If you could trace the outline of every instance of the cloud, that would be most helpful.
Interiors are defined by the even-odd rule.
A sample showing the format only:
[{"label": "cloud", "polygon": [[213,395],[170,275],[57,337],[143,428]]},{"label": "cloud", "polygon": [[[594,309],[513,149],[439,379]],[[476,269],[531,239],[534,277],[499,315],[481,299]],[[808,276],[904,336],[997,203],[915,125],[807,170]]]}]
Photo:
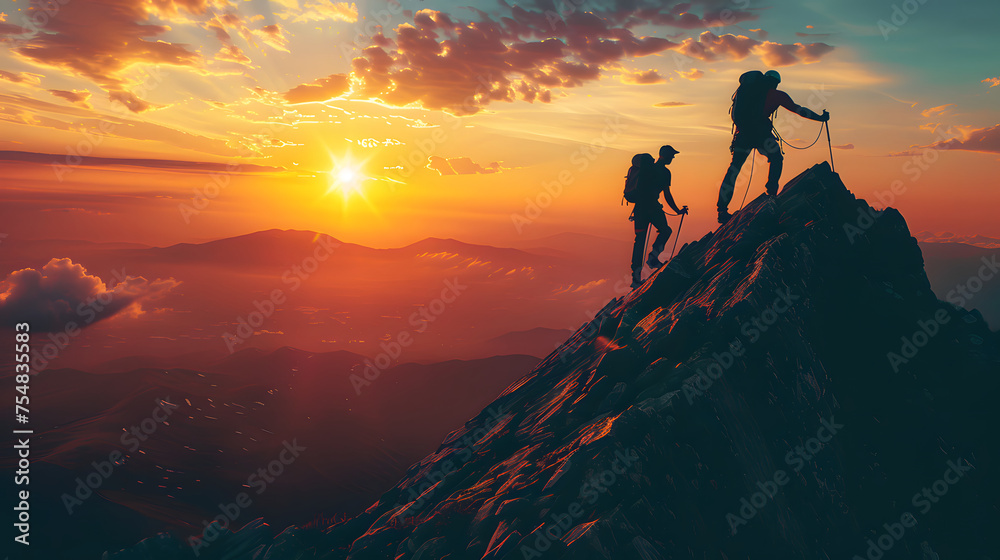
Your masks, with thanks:
[{"label": "cloud", "polygon": [[694,104],[684,102],[672,101],[668,102],[663,102],[657,103],[653,105],[654,107],[663,108],[681,107],[686,106],[690,106]]},{"label": "cloud", "polygon": [[669,81],[658,73],[656,70],[647,70],[647,71],[632,73],[626,73],[622,75],[621,79],[624,83],[641,85],[663,83]]},{"label": "cloud", "polygon": [[689,38],[684,40],[675,50],[688,56],[707,62],[726,60],[740,61],[753,54],[758,56],[765,65],[775,67],[787,66],[800,63],[806,64],[816,62],[824,55],[833,51],[835,47],[822,43],[801,44],[803,43],[786,44],[757,40],[741,35],[726,34],[719,36],[708,30],[699,35],[698,39]]},{"label": "cloud", "polygon": [[818,62],[822,56],[834,50],[832,46],[822,43],[816,43],[804,44],[800,43],[790,44],[783,44],[766,41],[755,47],[755,53],[759,55],[762,62],[768,66],[779,67],[802,63],[806,64]]},{"label": "cloud", "polygon": [[11,326],[20,322],[29,322],[33,331],[52,332],[64,330],[71,321],[81,327],[121,314],[142,315],[142,302],[160,298],[180,283],[172,278],[149,281],[142,277],[127,277],[111,288],[97,276],[89,275],[84,267],[66,258],[53,258],[39,270],[27,268],[13,272],[0,282],[0,325]]},{"label": "cloud", "polygon": [[707,62],[722,60],[742,60],[751,54],[754,48],[763,43],[745,36],[728,34],[720,36],[716,35],[710,31],[705,31],[699,35],[698,39],[688,38],[683,41],[676,50],[682,54]]},{"label": "cloud", "polygon": [[137,97],[134,93],[127,91],[111,91],[109,94],[109,100],[121,103],[134,113],[141,113],[156,108],[163,107],[158,105],[154,105]]},{"label": "cloud", "polygon": [[70,91],[64,90],[47,90],[53,95],[75,104],[79,105],[86,108],[91,108],[87,101],[91,96],[91,92],[84,90],[79,91],[75,90]]},{"label": "cloud", "polygon": [[327,77],[319,79],[313,82],[299,85],[284,93],[283,95],[286,100],[291,103],[299,103],[323,101],[342,95],[350,90],[350,86],[349,77],[344,74],[334,74]]},{"label": "cloud", "polygon": [[475,163],[472,159],[467,157],[447,158],[436,156],[429,156],[429,162],[426,167],[438,172],[440,176],[449,175],[488,174],[498,173],[509,168],[504,167],[498,162],[493,162],[485,166]]},{"label": "cloud", "polygon": [[832,148],[836,149],[847,150],[852,150],[856,147],[851,143],[847,143],[849,144],[837,145],[832,146]]},{"label": "cloud", "polygon": [[[636,36],[632,29],[659,26],[695,29],[757,19],[755,14],[726,9],[714,0],[674,5],[644,0],[617,1],[609,6],[587,6],[587,11],[559,7],[548,0],[540,0],[534,4],[514,5],[502,1],[499,14],[470,8],[479,19],[465,22],[441,11],[425,9],[412,13],[410,21],[374,35],[372,42],[352,62],[350,96],[377,100],[393,106],[414,106],[461,115],[472,114],[495,102],[550,102],[556,90],[578,87],[600,79],[605,71],[621,67],[623,61],[671,50],[707,62],[740,60],[754,54],[771,67],[815,62],[835,47],[821,43],[783,45],[731,34],[717,35],[709,31],[679,43],[657,36]],[[625,83],[661,83],[656,73],[623,74]],[[682,73],[686,79],[698,79],[705,73],[694,69]]]},{"label": "cloud", "polygon": [[245,55],[241,49],[235,45],[231,44],[227,45],[224,45],[215,56],[216,60],[232,62],[240,64],[245,64],[249,63],[251,59]]},{"label": "cloud", "polygon": [[[165,160],[141,158],[110,158],[87,156],[77,156],[73,164],[77,166],[98,167],[122,166],[190,172],[217,173],[271,173],[287,171],[283,168],[257,165],[242,163],[235,166],[229,163],[223,163],[196,161]],[[66,161],[66,155],[16,151],[0,151],[0,161],[10,161],[39,164],[48,166]]]},{"label": "cloud", "polygon": [[0,37],[6,37],[18,35],[23,35],[29,33],[29,30],[23,27],[17,25],[6,23],[0,22]]},{"label": "cloud", "polygon": [[353,23],[358,21],[358,9],[356,4],[344,2],[334,2],[330,0],[307,0],[301,9],[287,11],[278,15],[284,19],[293,18],[292,21],[296,22],[319,21],[340,21]]},{"label": "cloud", "polygon": [[227,26],[235,28],[245,39],[253,36],[239,16],[233,13],[226,13],[207,22],[204,26],[206,30],[214,32],[216,39],[222,43],[222,47],[215,56],[216,60],[246,65],[251,61],[239,47],[234,44],[231,34],[226,30]]},{"label": "cloud", "polygon": [[[758,15],[748,11],[730,8],[725,4],[717,7],[711,4],[723,4],[705,1],[679,3],[639,0],[615,1],[612,9],[599,13],[628,27],[648,24],[668,26],[688,30],[730,26],[749,21],[758,20]],[[700,4],[704,15],[699,16],[694,12]],[[581,4],[578,0],[573,4]],[[586,9],[590,9],[589,4]]]},{"label": "cloud", "polygon": [[1000,153],[1000,124],[989,127],[976,129],[961,129],[962,137],[933,143],[925,147],[929,148],[944,150],[961,150],[990,153]]},{"label": "cloud", "polygon": [[981,81],[981,83],[988,83],[990,88],[994,87],[995,86],[1000,86],[1000,77],[995,77],[991,78],[988,78]]},{"label": "cloud", "polygon": [[287,46],[287,40],[282,29],[279,24],[271,24],[253,31],[254,35],[273,48],[285,52],[290,52]]},{"label": "cloud", "polygon": [[40,75],[28,73],[17,73],[0,70],[0,79],[6,80],[15,83],[23,83],[36,85],[40,83],[39,76]]},{"label": "cloud", "polygon": [[[209,154],[228,158],[232,158],[232,149],[224,139],[206,136],[136,119],[121,118],[115,115],[103,114],[77,106],[45,102],[35,98],[22,95],[10,95],[0,94],[0,119],[13,120],[27,124],[59,130],[100,130],[111,137],[131,139],[144,141],[155,137],[164,142]],[[252,137],[246,136],[240,139],[245,145]],[[59,161],[66,161],[67,155],[56,156]],[[58,118],[49,118],[46,114],[54,115]]]},{"label": "cloud", "polygon": [[148,24],[151,13],[174,14],[181,10],[197,13],[205,12],[204,0],[159,0],[149,3],[126,0],[74,0],[70,2],[59,2],[55,10],[40,2],[33,2],[26,11],[26,17],[38,23],[38,32],[29,36],[13,49],[18,55],[40,66],[55,68],[92,81],[120,100],[125,100],[129,109],[139,113],[153,106],[138,99],[130,91],[138,87],[124,76],[126,70],[137,64],[197,67],[201,61],[200,55],[188,46],[160,39],[170,28],[164,25]]},{"label": "cloud", "polygon": [[942,116],[949,108],[957,106],[954,104],[947,104],[938,106],[926,109],[920,113],[924,118],[929,118],[933,116]]},{"label": "cloud", "polygon": [[[952,127],[960,132],[961,137],[936,142],[923,146],[913,146],[908,150],[888,154],[892,156],[903,156],[920,155],[927,149],[946,150],[960,150],[987,153],[1000,153],[1000,124],[983,128],[963,127]],[[921,126],[923,130],[937,129],[937,126]]]},{"label": "cloud", "polygon": [[699,79],[704,76],[704,72],[698,69],[693,68],[687,72],[679,70],[676,72],[683,78],[693,81]]}]

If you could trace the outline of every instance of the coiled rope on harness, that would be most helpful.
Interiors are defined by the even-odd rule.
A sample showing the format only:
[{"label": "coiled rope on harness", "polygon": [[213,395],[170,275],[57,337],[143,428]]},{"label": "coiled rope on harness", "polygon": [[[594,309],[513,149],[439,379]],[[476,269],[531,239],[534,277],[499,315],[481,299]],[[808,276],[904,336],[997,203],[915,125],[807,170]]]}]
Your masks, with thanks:
[{"label": "coiled rope on harness", "polygon": [[[825,129],[827,131],[828,143],[829,141],[829,128],[828,121],[822,121],[816,139],[807,146],[801,147],[793,145],[783,138],[777,130],[772,124],[772,130],[779,141],[779,148],[784,155],[784,149],[781,148],[782,144],[794,149],[803,150],[813,147],[821,138]],[[755,158],[757,149],[751,150],[751,170],[745,193],[739,210],[743,210],[752,180]],[[831,169],[833,164],[832,149],[832,142],[830,149],[831,155]]]}]

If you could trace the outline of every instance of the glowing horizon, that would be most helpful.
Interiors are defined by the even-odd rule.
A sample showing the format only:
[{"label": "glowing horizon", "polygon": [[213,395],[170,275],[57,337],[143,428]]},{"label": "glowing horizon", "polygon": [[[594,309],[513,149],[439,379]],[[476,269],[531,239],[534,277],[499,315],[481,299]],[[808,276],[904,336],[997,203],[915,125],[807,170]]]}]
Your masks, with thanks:
[{"label": "glowing horizon", "polygon": [[[780,87],[802,105],[830,110],[835,163],[849,189],[874,202],[888,201],[908,219],[911,229],[1000,236],[993,209],[1000,200],[993,186],[1000,144],[995,95],[1000,95],[990,47],[956,56],[927,38],[961,25],[963,36],[987,46],[998,41],[983,16],[970,25],[944,6],[923,5],[900,26],[890,10],[853,0],[832,13],[826,7],[707,0],[678,11],[662,3],[641,22],[633,10],[602,4],[570,5],[554,15],[531,3],[511,8],[492,3],[475,15],[448,2],[348,3],[314,0],[239,5],[213,0],[129,6],[112,16],[96,17],[87,7],[98,0],[76,0],[43,17],[40,6],[0,0],[0,38],[10,46],[0,57],[1,149],[52,156],[4,158],[4,219],[23,236],[122,241],[125,227],[133,238],[157,245],[218,238],[277,227],[314,230],[372,246],[398,246],[430,236],[503,245],[566,231],[624,239],[631,235],[619,197],[630,155],[672,143],[681,153],[673,164],[674,197],[693,211],[685,226],[693,237],[714,228],[714,201],[729,158],[729,99],[742,71],[778,67],[784,79]],[[789,142],[803,146],[814,138],[819,125],[779,112],[778,128]],[[808,151],[788,150],[783,182],[829,155],[824,140]],[[82,156],[134,160],[136,164],[79,165]],[[195,166],[164,168],[151,160],[187,161]],[[761,193],[764,174],[755,174],[749,198]],[[743,198],[750,162],[737,183],[737,198]],[[54,48],[55,40],[76,46],[74,53]]]}]

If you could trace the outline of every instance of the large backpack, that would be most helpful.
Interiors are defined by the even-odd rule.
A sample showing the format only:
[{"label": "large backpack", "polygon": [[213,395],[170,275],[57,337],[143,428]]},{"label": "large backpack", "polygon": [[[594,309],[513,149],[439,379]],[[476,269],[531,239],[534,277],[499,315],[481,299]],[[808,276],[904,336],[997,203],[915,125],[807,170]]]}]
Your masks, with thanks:
[{"label": "large backpack", "polygon": [[655,161],[653,157],[647,153],[637,154],[632,158],[632,164],[627,173],[623,195],[625,200],[630,203],[636,203],[642,196],[643,191],[647,189],[651,174]]},{"label": "large backpack", "polygon": [[770,128],[769,120],[764,113],[765,102],[768,89],[767,82],[763,73],[759,71],[750,71],[740,75],[740,85],[732,97],[733,101],[730,111],[737,131],[753,135],[760,135],[769,132]]}]

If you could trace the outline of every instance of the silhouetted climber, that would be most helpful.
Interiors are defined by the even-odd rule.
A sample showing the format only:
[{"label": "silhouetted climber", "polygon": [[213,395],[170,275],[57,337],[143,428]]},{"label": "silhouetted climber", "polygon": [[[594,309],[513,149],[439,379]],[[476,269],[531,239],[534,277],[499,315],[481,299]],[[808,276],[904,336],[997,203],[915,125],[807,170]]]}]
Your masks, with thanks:
[{"label": "silhouetted climber", "polygon": [[663,251],[672,231],[667,222],[659,196],[661,191],[667,203],[678,215],[687,213],[687,208],[679,209],[675,203],[670,192],[671,174],[667,166],[679,152],[667,144],[659,149],[659,158],[654,162],[650,154],[639,154],[633,157],[632,165],[627,176],[625,191],[625,199],[636,204],[629,219],[634,221],[635,238],[633,247],[631,264],[633,289],[641,284],[641,275],[649,225],[656,227],[657,235],[645,263],[653,269],[659,268],[662,264],[657,257]]},{"label": "silhouetted climber", "polygon": [[829,121],[829,111],[824,111],[822,115],[795,104],[787,93],[776,89],[781,80],[779,73],[772,69],[763,74],[758,71],[745,72],[740,78],[740,85],[734,95],[731,111],[735,132],[731,145],[732,161],[721,184],[718,202],[718,222],[723,225],[731,216],[727,208],[733,196],[737,177],[748,156],[756,149],[767,157],[769,164],[768,180],[765,186],[767,194],[772,196],[777,194],[783,162],[783,154],[778,140],[773,133],[772,114],[781,106],[805,118],[821,122]]}]

